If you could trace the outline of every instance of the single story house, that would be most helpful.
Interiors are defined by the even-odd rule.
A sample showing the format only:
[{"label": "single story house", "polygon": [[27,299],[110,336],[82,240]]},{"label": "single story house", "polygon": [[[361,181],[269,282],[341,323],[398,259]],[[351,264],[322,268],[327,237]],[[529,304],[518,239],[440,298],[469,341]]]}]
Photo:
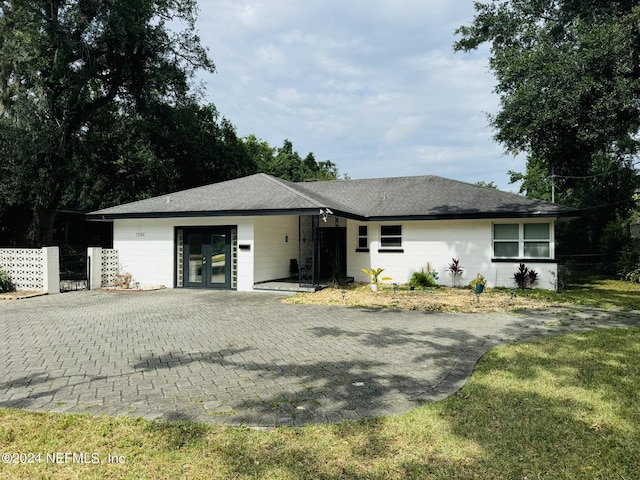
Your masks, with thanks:
[{"label": "single story house", "polygon": [[113,247],[118,250],[121,266],[142,284],[160,284],[176,288],[219,288],[251,291],[268,282],[294,278],[299,285],[313,288],[330,278],[349,277],[362,282],[370,281],[361,268],[379,267],[398,284],[406,282],[428,262],[438,272],[440,284],[451,284],[448,265],[454,257],[459,260],[464,271],[457,284],[465,285],[479,273],[485,276],[489,286],[514,286],[513,275],[521,262],[539,274],[539,288],[554,288],[557,277],[554,238],[555,222],[564,217],[575,216],[573,209],[501,191],[436,176],[424,176],[294,183],[262,173],[182,191],[87,213],[88,220],[113,222]]}]

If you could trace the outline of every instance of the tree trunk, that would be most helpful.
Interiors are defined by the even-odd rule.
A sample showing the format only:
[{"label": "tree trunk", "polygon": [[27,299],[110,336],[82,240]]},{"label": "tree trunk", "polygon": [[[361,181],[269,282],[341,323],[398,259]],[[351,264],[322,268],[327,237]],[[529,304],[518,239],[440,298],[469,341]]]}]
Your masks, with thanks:
[{"label": "tree trunk", "polygon": [[32,208],[32,216],[31,223],[28,230],[26,239],[28,246],[35,248],[40,248],[46,246],[52,246],[54,234],[55,210],[55,202],[49,200],[45,202],[36,202]]},{"label": "tree trunk", "polygon": [[[64,164],[60,155],[53,154],[51,157],[44,161],[43,171],[38,172],[41,177],[39,182],[34,183],[34,187],[38,189],[30,195],[31,211],[31,223],[27,232],[27,236],[26,240],[29,246],[38,248],[52,245],[54,233],[55,210],[59,206],[61,194],[61,182],[57,180],[63,176]],[[71,152],[67,151],[68,156]]]}]

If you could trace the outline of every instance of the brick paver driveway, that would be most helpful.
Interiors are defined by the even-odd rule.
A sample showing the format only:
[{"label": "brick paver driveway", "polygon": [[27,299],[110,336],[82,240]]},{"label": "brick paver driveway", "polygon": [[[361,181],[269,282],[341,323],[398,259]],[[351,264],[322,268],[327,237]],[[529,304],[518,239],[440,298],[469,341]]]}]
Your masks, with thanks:
[{"label": "brick paver driveway", "polygon": [[440,399],[456,391],[468,377],[479,357],[495,344],[541,334],[604,326],[638,324],[638,316],[592,312],[576,315],[560,309],[529,315],[490,314],[482,315],[457,315],[280,304],[283,295],[187,290],[166,290],[140,293],[77,292],[0,303],[0,348],[3,356],[0,366],[0,407],[43,411],[133,415],[148,418],[186,419],[217,423],[268,426],[338,421],[404,412],[424,402]]}]

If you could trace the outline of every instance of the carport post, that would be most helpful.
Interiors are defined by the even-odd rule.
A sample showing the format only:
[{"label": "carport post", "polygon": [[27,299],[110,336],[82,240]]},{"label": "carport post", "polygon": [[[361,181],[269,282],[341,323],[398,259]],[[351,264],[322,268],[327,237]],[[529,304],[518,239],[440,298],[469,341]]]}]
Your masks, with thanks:
[{"label": "carport post", "polygon": [[87,251],[88,278],[87,281],[88,289],[92,290],[102,287],[102,247],[89,247]]},{"label": "carport post", "polygon": [[52,247],[42,247],[43,257],[43,291],[49,294],[56,294],[60,293],[60,271],[59,248],[56,246]]}]

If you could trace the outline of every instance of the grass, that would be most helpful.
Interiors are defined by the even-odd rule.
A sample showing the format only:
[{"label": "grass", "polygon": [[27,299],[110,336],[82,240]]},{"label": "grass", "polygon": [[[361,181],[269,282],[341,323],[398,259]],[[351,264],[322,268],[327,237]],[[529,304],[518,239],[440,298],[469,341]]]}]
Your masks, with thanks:
[{"label": "grass", "polygon": [[[279,479],[530,478],[578,479],[607,478],[634,479],[640,477],[640,396],[637,386],[640,381],[640,327],[575,334],[495,348],[482,359],[468,383],[455,395],[443,401],[427,404],[403,415],[334,425],[313,425],[298,429],[286,428],[264,431],[181,422],[150,422],[139,419],[97,417],[0,410],[0,452],[80,452],[95,453],[102,464],[55,464],[5,465],[0,468],[0,478],[61,479],[123,478],[130,479],[210,478],[215,479]],[[123,464],[106,464],[108,457],[124,457]]]},{"label": "grass", "polygon": [[587,282],[579,284],[571,284],[559,292],[555,292],[536,289],[532,290],[518,291],[524,296],[535,299],[608,309],[633,310],[640,310],[640,283],[625,282],[608,279],[591,279]]},{"label": "grass", "polygon": [[[202,479],[437,479],[441,478],[586,479],[640,479],[640,350],[640,328],[595,331],[554,337],[495,348],[482,358],[466,385],[456,394],[444,400],[422,406],[402,415],[361,421],[259,431],[246,428],[221,427],[189,422],[152,422],[139,419],[37,413],[0,409],[0,452],[41,453],[42,463],[0,465],[0,479]],[[595,284],[593,290],[614,288],[614,292],[593,295],[592,306],[605,306],[609,304],[628,309],[634,306],[626,289],[618,290],[607,282]],[[96,458],[99,464],[44,463],[45,452],[87,452],[89,460]],[[587,289],[571,293],[585,302]],[[123,462],[107,464],[110,457]]]}]

